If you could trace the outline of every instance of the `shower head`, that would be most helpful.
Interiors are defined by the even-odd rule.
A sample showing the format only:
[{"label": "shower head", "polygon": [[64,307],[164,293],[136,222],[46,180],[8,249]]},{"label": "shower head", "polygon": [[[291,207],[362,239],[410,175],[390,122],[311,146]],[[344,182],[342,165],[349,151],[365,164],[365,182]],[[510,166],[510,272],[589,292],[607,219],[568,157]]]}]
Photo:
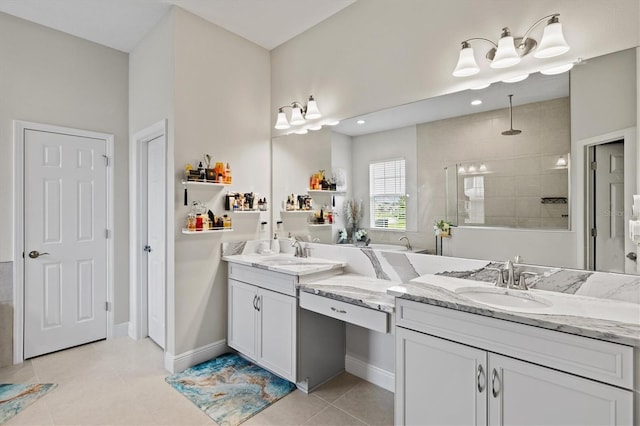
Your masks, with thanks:
[{"label": "shower head", "polygon": [[507,136],[517,135],[523,132],[521,130],[513,129],[513,117],[512,104],[512,100],[513,94],[509,94],[511,95],[508,95],[509,99],[509,103],[510,125],[510,129],[502,132],[501,134]]}]

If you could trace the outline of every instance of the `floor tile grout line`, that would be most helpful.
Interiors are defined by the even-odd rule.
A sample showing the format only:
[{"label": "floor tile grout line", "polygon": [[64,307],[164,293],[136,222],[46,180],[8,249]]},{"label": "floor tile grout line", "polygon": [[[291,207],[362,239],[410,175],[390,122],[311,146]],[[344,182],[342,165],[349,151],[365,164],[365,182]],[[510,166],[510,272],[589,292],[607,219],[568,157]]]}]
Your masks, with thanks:
[{"label": "floor tile grout line", "polygon": [[367,422],[355,415],[342,408],[336,406],[332,404],[331,405],[331,406],[343,412],[359,421],[368,426],[370,426]]}]

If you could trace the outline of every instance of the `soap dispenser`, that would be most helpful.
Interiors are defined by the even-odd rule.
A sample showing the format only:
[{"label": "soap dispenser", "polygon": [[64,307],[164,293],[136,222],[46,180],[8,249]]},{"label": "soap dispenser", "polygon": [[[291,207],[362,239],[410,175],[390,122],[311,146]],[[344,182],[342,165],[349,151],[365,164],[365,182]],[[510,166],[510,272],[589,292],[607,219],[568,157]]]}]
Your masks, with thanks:
[{"label": "soap dispenser", "polygon": [[275,253],[280,253],[280,246],[279,241],[277,235],[277,233],[274,233],[274,238],[271,243],[271,251],[273,251]]}]

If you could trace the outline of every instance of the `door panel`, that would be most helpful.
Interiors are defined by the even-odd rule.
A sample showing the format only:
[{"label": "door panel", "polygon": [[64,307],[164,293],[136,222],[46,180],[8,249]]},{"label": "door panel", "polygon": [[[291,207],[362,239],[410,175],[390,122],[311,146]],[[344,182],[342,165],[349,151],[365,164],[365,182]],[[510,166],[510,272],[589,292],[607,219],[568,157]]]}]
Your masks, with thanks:
[{"label": "door panel", "polygon": [[228,307],[229,311],[228,320],[228,345],[251,358],[256,359],[256,326],[257,318],[255,306],[257,294],[257,287],[231,279],[229,279],[228,295],[229,299]]},{"label": "door panel", "polygon": [[[487,372],[486,352],[475,348],[402,328],[396,327],[396,340],[396,424],[419,425],[486,425]],[[404,400],[404,406],[397,405]]]},{"label": "door panel", "polygon": [[595,186],[593,195],[595,202],[594,211],[597,234],[595,238],[595,258],[594,269],[598,271],[617,272],[624,273],[625,260],[624,241],[625,237],[624,228],[624,142],[615,142],[594,146],[597,167],[594,173]]},{"label": "door panel", "polygon": [[166,173],[165,160],[165,139],[164,135],[148,142],[147,147],[147,236],[148,246],[152,249],[148,254],[147,286],[148,308],[148,336],[164,349],[165,345],[166,279],[166,250],[165,246],[166,240],[166,224],[165,177]]},{"label": "door panel", "polygon": [[258,344],[259,351],[258,356],[258,361],[267,368],[289,380],[296,381],[295,361],[296,355],[296,298],[267,290],[258,289],[259,298],[257,304],[260,314]]},{"label": "door panel", "polygon": [[632,423],[633,399],[633,392],[536,365],[491,353],[489,357],[489,367],[491,372],[496,371],[496,380],[489,374],[489,425],[529,425],[533,426],[554,425],[574,425],[578,426],[601,425],[626,425]]},{"label": "door panel", "polygon": [[[24,135],[24,248],[24,289],[25,301],[24,336],[24,354],[26,358],[105,338],[106,334],[106,226],[106,165],[103,158],[106,148],[106,140],[27,129]],[[33,250],[42,254],[33,258],[28,255]]]}]

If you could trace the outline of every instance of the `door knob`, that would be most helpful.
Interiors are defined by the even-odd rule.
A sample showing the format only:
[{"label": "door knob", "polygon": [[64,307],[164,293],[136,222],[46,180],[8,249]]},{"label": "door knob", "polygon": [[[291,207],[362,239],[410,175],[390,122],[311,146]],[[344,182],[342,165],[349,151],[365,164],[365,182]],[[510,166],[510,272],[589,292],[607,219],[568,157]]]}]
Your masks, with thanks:
[{"label": "door knob", "polygon": [[50,254],[46,252],[42,253],[39,252],[35,250],[34,250],[30,252],[29,252],[28,256],[33,259],[40,257],[38,256],[47,255]]},{"label": "door knob", "polygon": [[152,250],[152,249],[149,245],[145,245],[143,249],[146,252],[150,253]]},{"label": "door knob", "polygon": [[633,252],[631,252],[627,254],[626,257],[635,262],[636,260],[637,262],[637,254]]}]

